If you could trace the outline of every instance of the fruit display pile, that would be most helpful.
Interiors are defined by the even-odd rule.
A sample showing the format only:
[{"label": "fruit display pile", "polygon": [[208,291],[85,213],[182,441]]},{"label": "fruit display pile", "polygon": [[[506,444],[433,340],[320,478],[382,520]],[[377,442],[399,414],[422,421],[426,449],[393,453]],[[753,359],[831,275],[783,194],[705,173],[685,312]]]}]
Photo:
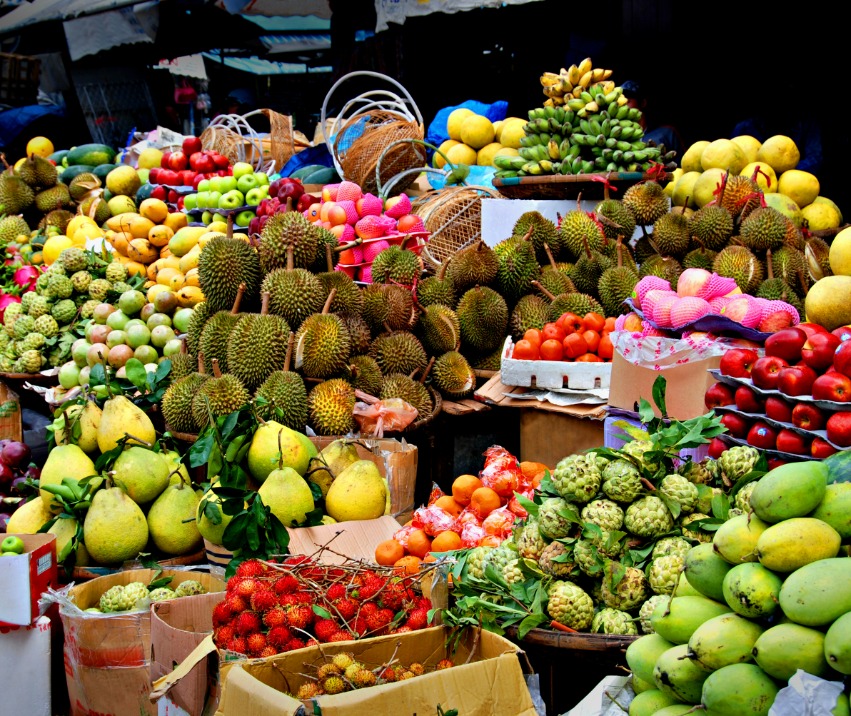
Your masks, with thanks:
[{"label": "fruit display pile", "polygon": [[[146,585],[142,582],[132,582],[126,585],[116,585],[109,588],[100,596],[97,607],[90,607],[84,611],[90,613],[102,613],[106,614],[118,612],[143,611],[149,611],[152,602],[164,601],[207,593],[207,589],[197,580],[185,579],[174,587],[164,586]],[[171,582],[174,578],[168,577],[157,582]]]},{"label": "fruit display pile", "polygon": [[[626,655],[637,694],[630,711],[639,714],[685,714],[692,705],[701,704],[709,713],[768,714],[779,690],[799,669],[832,682],[841,681],[851,670],[848,658],[851,621],[849,591],[838,586],[848,584],[851,562],[841,551],[841,541],[849,539],[848,508],[851,489],[829,460],[825,462],[787,465],[774,469],[758,479],[738,484],[734,499],[745,510],[719,527],[711,542],[695,546],[685,553],[683,575],[675,593],[661,598],[644,625],[648,634],[630,644]],[[847,695],[840,693],[833,714],[848,713]]]}]

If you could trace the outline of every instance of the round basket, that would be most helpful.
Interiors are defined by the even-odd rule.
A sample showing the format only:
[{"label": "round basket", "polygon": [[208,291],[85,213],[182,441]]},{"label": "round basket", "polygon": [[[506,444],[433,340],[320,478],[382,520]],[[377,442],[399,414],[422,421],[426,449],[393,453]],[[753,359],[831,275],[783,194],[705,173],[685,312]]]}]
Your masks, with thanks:
[{"label": "round basket", "polygon": [[[251,163],[257,172],[262,171],[271,174],[281,169],[297,151],[297,147],[291,118],[269,109],[258,109],[243,115],[220,115],[212,120],[200,137],[204,149],[212,149],[227,157],[231,163],[244,162]],[[247,118],[262,114],[268,118],[270,125],[268,136],[261,137],[249,123]]]},{"label": "round basket", "polygon": [[204,539],[205,554],[208,562],[212,565],[226,567],[235,554],[224,547],[213,543],[206,539]]},{"label": "round basket", "polygon": [[165,427],[167,431],[177,439],[184,442],[192,444],[198,440],[199,434],[195,433],[187,433],[174,430],[166,424]]},{"label": "round basket", "polygon": [[456,186],[426,193],[413,202],[412,213],[421,217],[429,234],[429,240],[422,254],[427,261],[427,268],[434,270],[455,253],[481,238],[481,198],[501,198],[499,193],[493,188],[482,186]]}]

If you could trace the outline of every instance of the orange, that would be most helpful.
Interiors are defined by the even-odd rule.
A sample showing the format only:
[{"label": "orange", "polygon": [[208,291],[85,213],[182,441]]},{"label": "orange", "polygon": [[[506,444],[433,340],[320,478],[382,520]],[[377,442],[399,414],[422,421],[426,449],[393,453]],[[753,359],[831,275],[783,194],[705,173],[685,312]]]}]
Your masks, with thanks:
[{"label": "orange", "polygon": [[464,506],[469,505],[472,493],[477,489],[483,486],[482,481],[476,476],[465,474],[456,478],[452,485],[452,497],[458,504]]},{"label": "orange", "polygon": [[452,496],[446,495],[437,499],[434,503],[437,506],[445,510],[450,514],[457,517],[463,509],[463,505],[459,504]]},{"label": "orange", "polygon": [[493,511],[501,506],[501,500],[499,494],[489,487],[480,487],[472,493],[470,505],[473,511],[479,519],[483,519]]},{"label": "orange", "polygon": [[423,563],[433,563],[437,561],[437,559],[433,554],[429,553],[423,561]]},{"label": "orange", "polygon": [[385,566],[391,566],[401,559],[405,556],[405,549],[396,539],[389,539],[379,543],[376,547],[375,552],[375,560],[377,564]]},{"label": "orange", "polygon": [[418,573],[422,562],[422,561],[419,557],[408,555],[400,559],[393,565],[399,573],[412,575]]},{"label": "orange", "polygon": [[431,552],[440,553],[460,549],[462,545],[461,538],[456,532],[450,530],[446,530],[437,535],[432,542],[431,547]]},{"label": "orange", "polygon": [[525,461],[520,463],[520,469],[524,476],[533,484],[536,488],[549,468],[542,463],[530,461]]},{"label": "orange", "polygon": [[407,551],[412,555],[421,559],[427,555],[431,547],[431,540],[423,529],[417,529],[408,536]]},{"label": "orange", "polygon": [[495,535],[487,535],[481,539],[478,546],[497,547],[501,544],[502,540],[501,538]]}]

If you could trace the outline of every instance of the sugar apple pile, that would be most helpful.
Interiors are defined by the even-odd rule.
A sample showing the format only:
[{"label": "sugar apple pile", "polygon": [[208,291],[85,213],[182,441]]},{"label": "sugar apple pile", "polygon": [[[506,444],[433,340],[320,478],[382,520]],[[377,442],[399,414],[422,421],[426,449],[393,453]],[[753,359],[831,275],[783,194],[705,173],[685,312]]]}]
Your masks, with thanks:
[{"label": "sugar apple pile", "polygon": [[102,613],[121,612],[134,610],[147,609],[150,604],[150,594],[146,585],[141,582],[132,582],[126,585],[116,585],[108,589],[100,598],[98,607]]},{"label": "sugar apple pile", "polygon": [[23,294],[20,304],[9,304],[3,316],[4,331],[0,331],[0,372],[35,373],[47,368],[60,366],[69,359],[72,342],[82,336],[74,331],[80,321],[92,318],[96,306],[107,298],[108,294],[130,289],[127,270],[124,265],[117,262],[108,262],[93,253],[74,247],[63,249],[56,261],[48,267],[36,281],[34,290]]}]

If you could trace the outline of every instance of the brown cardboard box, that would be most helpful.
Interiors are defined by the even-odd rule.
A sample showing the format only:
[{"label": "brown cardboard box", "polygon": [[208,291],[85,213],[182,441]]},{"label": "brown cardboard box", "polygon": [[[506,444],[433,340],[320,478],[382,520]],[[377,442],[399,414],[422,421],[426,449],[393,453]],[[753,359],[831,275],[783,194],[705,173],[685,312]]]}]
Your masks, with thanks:
[{"label": "brown cardboard box", "polygon": [[0,439],[8,439],[21,442],[23,434],[22,414],[20,402],[20,398],[16,392],[3,382],[0,382]]},{"label": "brown cardboard box", "polygon": [[540,462],[552,468],[563,458],[569,455],[579,453],[591,448],[604,446],[604,421],[593,418],[585,418],[563,413],[553,413],[537,410],[522,410],[520,420],[520,460]]},{"label": "brown cardboard box", "polygon": [[[151,611],[103,614],[80,611],[97,605],[100,597],[110,587],[138,581],[149,583],[152,579],[167,576],[175,577],[171,585],[175,587],[184,580],[195,579],[211,591],[224,591],[226,583],[208,573],[176,570],[165,570],[160,574],[152,570],[130,570],[96,578],[72,587],[68,593],[69,602],[61,602],[59,611],[65,633],[64,650],[65,667],[72,716],[81,716],[96,713],[100,716],[123,716],[127,714],[156,716],[156,708],[149,700],[151,678],[150,665],[151,640],[150,635]],[[200,597],[182,597],[181,601]]]},{"label": "brown cardboard box", "polygon": [[[705,392],[716,380],[707,372],[720,366],[720,356],[711,357],[686,363],[666,366],[659,370],[636,365],[626,360],[619,352],[615,351],[612,363],[612,375],[608,402],[610,406],[636,412],[639,399],[644,398],[653,406],[652,387],[657,377],[661,375],[666,378],[666,406],[669,417],[684,421],[707,413],[704,401]],[[659,412],[654,405],[654,412],[659,416]]]},{"label": "brown cardboard box", "polygon": [[56,536],[52,534],[15,534],[24,542],[24,552],[20,555],[3,557],[0,561],[0,626],[30,626],[40,615],[39,599],[42,593],[55,584],[57,577]]},{"label": "brown cardboard box", "polygon": [[[316,560],[326,564],[342,564],[348,559],[374,560],[376,546],[382,541],[392,538],[394,533],[400,529],[400,523],[394,518],[386,515],[372,520],[350,521],[312,527],[287,528],[290,535],[289,550],[291,554],[316,555]],[[316,554],[321,547],[327,544],[332,551],[326,551]]]},{"label": "brown cardboard box", "polygon": [[[445,711],[456,709],[465,716],[535,716],[536,712],[523,675],[524,669],[531,671],[524,653],[515,644],[491,632],[482,631],[478,644],[474,644],[473,634],[468,632],[455,653],[448,653],[445,644],[449,631],[445,626],[420,631],[308,648],[260,660],[252,660],[235,665],[229,670],[216,716],[282,716],[309,713],[313,708],[283,692],[294,693],[307,679],[300,674],[314,672],[311,666],[326,663],[328,657],[342,651],[354,653],[356,658],[372,668],[385,664],[394,656],[402,664],[423,663],[428,669],[444,658],[451,657],[457,666],[439,671],[431,671],[414,679],[371,687],[314,699],[324,716],[361,716],[365,714],[436,714],[438,703]],[[464,663],[473,647],[475,651],[471,663]]]}]

